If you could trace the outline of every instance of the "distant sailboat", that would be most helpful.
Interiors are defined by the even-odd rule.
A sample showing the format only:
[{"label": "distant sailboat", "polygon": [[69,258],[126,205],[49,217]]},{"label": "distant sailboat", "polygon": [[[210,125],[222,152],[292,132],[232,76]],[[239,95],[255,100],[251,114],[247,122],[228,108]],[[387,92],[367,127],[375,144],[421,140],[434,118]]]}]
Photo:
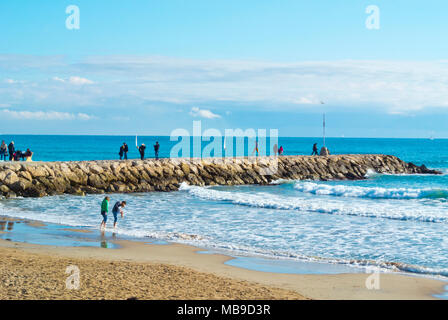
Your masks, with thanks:
[{"label": "distant sailboat", "polygon": [[432,141],[435,140],[434,133],[434,131],[431,131],[431,133],[429,139],[430,140]]},{"label": "distant sailboat", "polygon": [[138,147],[138,141],[137,136],[136,134],[135,141],[136,147]]}]

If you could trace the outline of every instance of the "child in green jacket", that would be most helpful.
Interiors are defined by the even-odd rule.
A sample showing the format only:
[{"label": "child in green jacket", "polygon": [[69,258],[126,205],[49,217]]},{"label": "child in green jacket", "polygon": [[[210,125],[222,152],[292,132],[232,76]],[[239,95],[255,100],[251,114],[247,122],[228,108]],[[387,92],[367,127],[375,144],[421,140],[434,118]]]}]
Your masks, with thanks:
[{"label": "child in green jacket", "polygon": [[109,211],[109,202],[110,198],[106,196],[102,202],[101,207],[101,215],[103,216],[103,220],[100,227],[101,229],[106,227],[107,218],[107,214]]}]

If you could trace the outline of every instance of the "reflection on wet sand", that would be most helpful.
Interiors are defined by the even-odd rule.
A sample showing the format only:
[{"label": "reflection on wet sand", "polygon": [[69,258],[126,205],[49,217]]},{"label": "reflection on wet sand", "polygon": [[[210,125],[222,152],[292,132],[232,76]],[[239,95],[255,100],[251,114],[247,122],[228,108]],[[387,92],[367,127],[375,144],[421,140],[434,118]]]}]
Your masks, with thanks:
[{"label": "reflection on wet sand", "polygon": [[106,239],[105,236],[105,232],[103,231],[101,231],[101,241],[100,246],[103,248],[108,248],[108,244]]},{"label": "reflection on wet sand", "polygon": [[112,249],[120,247],[113,242],[118,239],[115,233],[110,236],[104,232],[100,233],[101,237],[95,231],[80,228],[74,229],[68,226],[44,223],[36,221],[23,219],[6,217],[0,216],[0,239],[17,242],[26,242],[44,245],[71,246],[97,247],[99,245],[103,248]]},{"label": "reflection on wet sand", "polygon": [[[103,229],[100,233],[101,235],[101,241],[100,246],[103,248],[109,248],[109,245],[112,244],[108,242],[106,237],[105,232]],[[112,235],[112,241],[113,241],[117,240],[117,236],[115,232],[113,232]]]}]

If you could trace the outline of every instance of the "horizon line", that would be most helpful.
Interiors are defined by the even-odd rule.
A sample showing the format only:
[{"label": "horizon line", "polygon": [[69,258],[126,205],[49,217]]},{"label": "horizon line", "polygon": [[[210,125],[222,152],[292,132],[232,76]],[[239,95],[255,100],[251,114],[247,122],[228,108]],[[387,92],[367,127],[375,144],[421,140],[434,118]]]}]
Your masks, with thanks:
[{"label": "horizon line", "polygon": [[[115,134],[34,134],[20,133],[16,134],[10,133],[0,133],[0,137],[3,136],[80,136],[78,137],[87,136],[112,137],[136,137],[134,136],[143,137],[170,137],[170,135],[137,135],[121,134],[123,135]],[[430,137],[368,137],[364,137],[360,136],[356,137],[352,136],[348,137],[334,136],[326,136],[325,139],[403,139],[426,140],[448,140],[448,137],[443,137],[430,139]],[[278,136],[278,138],[308,138],[323,139],[323,137],[309,136]],[[202,137],[198,136],[190,135],[190,137]],[[225,135],[220,136],[225,138]]]}]

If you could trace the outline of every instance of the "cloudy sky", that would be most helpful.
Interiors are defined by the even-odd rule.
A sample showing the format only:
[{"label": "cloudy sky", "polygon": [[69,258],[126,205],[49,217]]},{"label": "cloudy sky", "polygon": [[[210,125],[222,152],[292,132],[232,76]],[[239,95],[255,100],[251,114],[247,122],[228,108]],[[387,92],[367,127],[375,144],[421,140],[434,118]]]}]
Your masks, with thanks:
[{"label": "cloudy sky", "polygon": [[[49,134],[142,134],[167,135],[175,128],[191,129],[193,120],[202,120],[204,128],[277,128],[282,136],[320,136],[322,112],[327,114],[328,134],[337,137],[448,137],[448,43],[445,39],[448,23],[444,15],[448,5],[442,1],[332,1],[205,0],[109,1],[48,1],[0,1],[0,133]],[[66,29],[66,7],[73,4],[80,8],[80,30]],[[379,29],[366,29],[366,7],[376,4],[380,11]]]}]

